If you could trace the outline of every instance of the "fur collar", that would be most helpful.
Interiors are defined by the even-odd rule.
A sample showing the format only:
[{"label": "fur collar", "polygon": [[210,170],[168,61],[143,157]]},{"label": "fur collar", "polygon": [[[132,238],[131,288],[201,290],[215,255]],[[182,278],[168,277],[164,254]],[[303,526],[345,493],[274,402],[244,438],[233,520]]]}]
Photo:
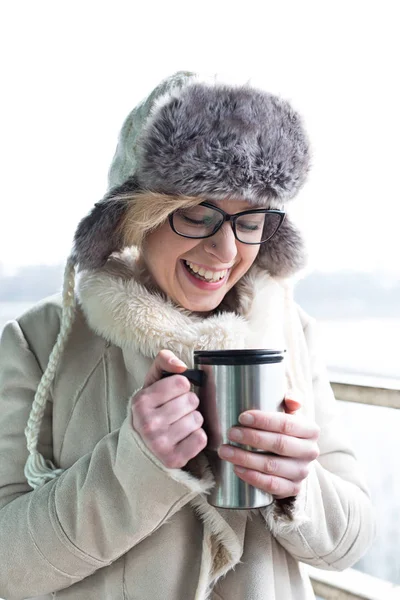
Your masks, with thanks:
[{"label": "fur collar", "polygon": [[192,364],[193,350],[247,348],[270,348],[281,349],[286,347],[284,329],[285,286],[262,271],[253,267],[237,286],[236,310],[221,310],[206,317],[180,308],[159,292],[139,269],[136,263],[137,254],[135,250],[129,249],[111,258],[103,269],[81,272],[78,282],[77,294],[88,323],[95,332],[114,344],[126,350],[134,350],[148,357],[154,357],[163,348],[170,349],[188,364]]},{"label": "fur collar", "polygon": [[121,253],[113,255],[102,269],[81,271],[77,285],[77,295],[88,324],[96,333],[123,350],[127,366],[134,351],[145,357],[154,358],[162,348],[171,350],[189,366],[193,366],[193,351],[199,350],[261,348],[286,350],[285,360],[287,384],[287,391],[303,404],[302,412],[313,418],[314,414],[310,368],[307,348],[297,306],[293,299],[291,281],[273,278],[254,264],[249,271],[227,295],[218,310],[207,316],[185,310],[175,304],[158,290],[147,273],[142,271],[137,264],[138,251],[133,248],[127,248]]}]

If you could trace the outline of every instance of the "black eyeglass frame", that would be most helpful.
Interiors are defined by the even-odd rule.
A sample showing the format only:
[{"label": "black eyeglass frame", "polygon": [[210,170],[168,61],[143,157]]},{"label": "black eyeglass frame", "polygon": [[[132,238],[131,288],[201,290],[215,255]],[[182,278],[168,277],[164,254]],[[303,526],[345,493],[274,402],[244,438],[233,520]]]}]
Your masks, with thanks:
[{"label": "black eyeglass frame", "polygon": [[[233,214],[228,214],[222,209],[208,202],[202,202],[198,205],[213,209],[223,215],[223,219],[210,234],[203,236],[191,236],[183,234],[177,231],[174,226],[173,219],[174,214],[179,211],[179,209],[169,214],[169,222],[172,229],[177,235],[190,239],[205,239],[213,236],[219,231],[225,222],[231,222],[232,229],[235,237],[240,243],[251,245],[259,245],[268,241],[275,235],[282,225],[286,215],[285,211],[274,209],[251,209]],[[265,240],[258,242],[243,242],[238,236],[236,232],[236,220],[241,216],[248,214],[253,214],[255,213],[271,214],[271,213],[280,215],[281,219],[279,224],[274,233]]]}]

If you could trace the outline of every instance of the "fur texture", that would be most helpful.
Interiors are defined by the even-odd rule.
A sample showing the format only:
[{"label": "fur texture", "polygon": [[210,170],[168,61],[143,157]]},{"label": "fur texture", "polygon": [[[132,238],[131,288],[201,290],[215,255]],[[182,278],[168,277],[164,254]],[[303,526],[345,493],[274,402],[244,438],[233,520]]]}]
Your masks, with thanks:
[{"label": "fur texture", "polygon": [[[176,306],[172,301],[155,290],[150,292],[138,279],[139,274],[135,262],[136,248],[127,249],[120,255],[112,258],[104,269],[96,271],[84,271],[79,275],[78,293],[90,327],[98,334],[120,347],[127,349],[133,348],[146,356],[154,357],[163,348],[168,348],[179,356],[188,364],[192,364],[194,350],[206,350],[210,349],[284,347],[283,318],[284,288],[265,273],[256,270],[244,277],[241,282],[237,312],[223,312],[206,318]],[[261,305],[262,311],[259,316],[257,312]],[[262,323],[257,319],[257,315],[262,319]]]},{"label": "fur texture", "polygon": [[[128,209],[128,194],[138,190],[138,185],[135,178],[130,178],[129,180],[105,196],[103,200],[96,203],[90,213],[80,221],[74,236],[73,250],[70,259],[82,269],[93,269],[104,265],[110,255],[123,247],[123,233],[120,224]],[[125,195],[126,199],[120,198]]]},{"label": "fur texture", "polygon": [[256,205],[264,205],[275,198],[283,202],[293,197],[304,183],[309,165],[309,145],[299,117],[287,102],[273,95],[246,87],[211,86],[193,83],[182,90],[179,96],[161,106],[144,127],[138,147],[139,156],[137,173],[140,184],[143,188],[171,194],[197,195],[212,198],[225,198],[230,196],[250,200]]},{"label": "fur texture", "polygon": [[256,259],[257,265],[268,272],[272,277],[285,278],[290,277],[303,269],[306,264],[306,255],[304,243],[300,233],[286,215],[285,221],[271,239],[261,245],[259,253]]}]

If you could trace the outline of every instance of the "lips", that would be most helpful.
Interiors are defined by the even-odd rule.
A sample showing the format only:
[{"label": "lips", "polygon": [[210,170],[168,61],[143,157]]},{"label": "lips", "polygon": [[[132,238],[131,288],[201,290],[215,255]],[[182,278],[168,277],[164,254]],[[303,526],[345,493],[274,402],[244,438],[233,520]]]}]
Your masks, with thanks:
[{"label": "lips", "polygon": [[226,275],[216,281],[214,280],[208,280],[193,271],[186,262],[184,259],[180,261],[182,271],[191,284],[200,290],[211,292],[215,291],[219,289],[224,286],[229,276],[229,270],[224,271]]}]

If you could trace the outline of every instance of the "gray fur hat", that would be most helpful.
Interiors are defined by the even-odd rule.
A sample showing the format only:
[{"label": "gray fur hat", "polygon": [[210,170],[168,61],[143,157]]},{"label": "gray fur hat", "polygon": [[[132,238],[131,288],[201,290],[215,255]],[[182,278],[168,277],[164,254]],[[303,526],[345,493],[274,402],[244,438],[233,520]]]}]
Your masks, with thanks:
[{"label": "gray fur hat", "polygon": [[[205,199],[245,199],[255,206],[265,206],[281,208],[296,195],[306,179],[310,160],[309,143],[300,118],[287,101],[268,93],[251,87],[222,84],[215,80],[205,81],[191,73],[179,72],[164,81],[140,104],[129,114],[122,128],[116,152],[109,173],[109,189],[107,194],[79,224],[74,241],[73,260],[82,268],[96,268],[102,265],[112,252],[122,249],[122,235],[117,227],[127,207],[127,201],[120,197],[129,192],[146,191],[177,195],[199,196]],[[287,218],[272,239],[262,245],[257,262],[274,276],[287,276],[304,266],[303,245],[299,234]]]}]

